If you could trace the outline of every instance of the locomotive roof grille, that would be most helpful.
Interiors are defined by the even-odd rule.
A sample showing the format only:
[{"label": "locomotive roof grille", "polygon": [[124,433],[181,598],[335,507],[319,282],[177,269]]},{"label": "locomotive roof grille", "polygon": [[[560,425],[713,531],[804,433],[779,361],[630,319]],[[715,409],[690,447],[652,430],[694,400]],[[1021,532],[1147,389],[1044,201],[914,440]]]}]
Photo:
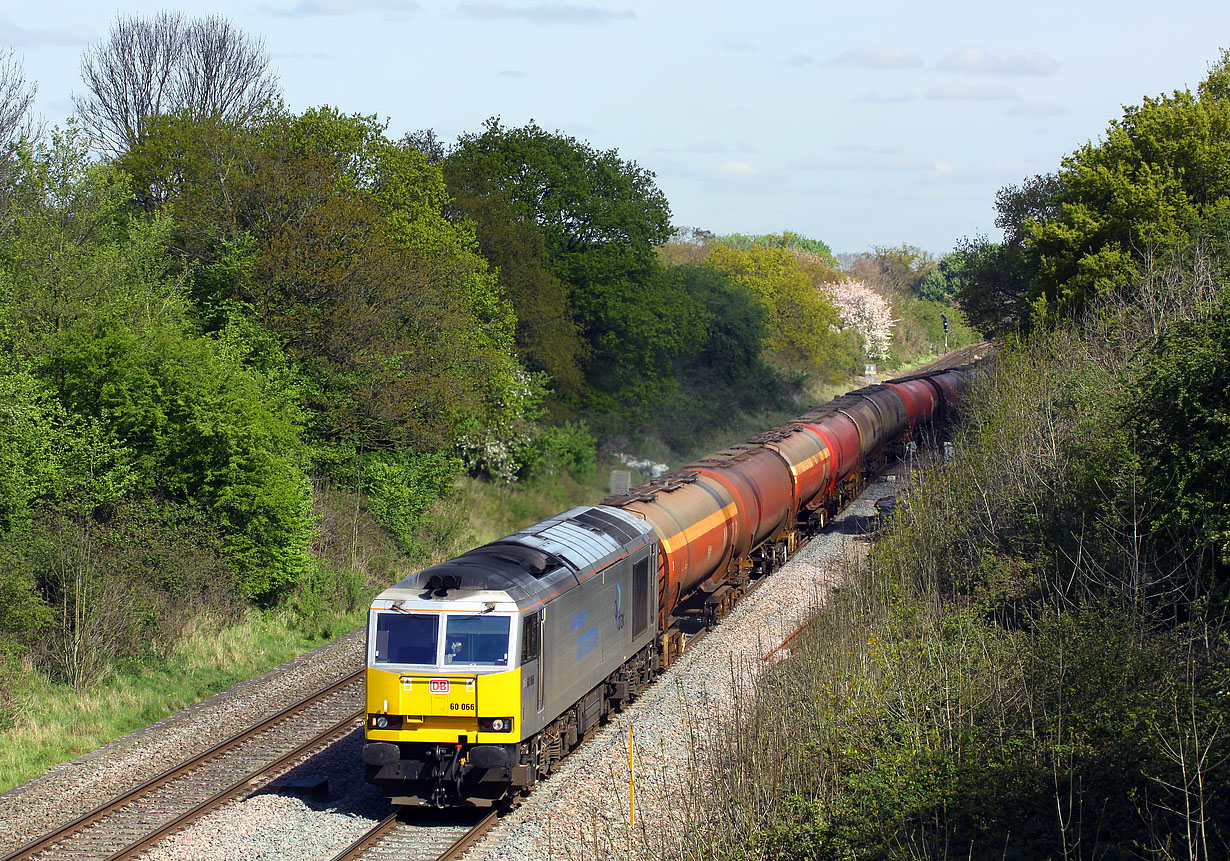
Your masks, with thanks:
[{"label": "locomotive roof grille", "polygon": [[456,590],[461,590],[461,577],[454,575],[445,575],[437,574],[430,577],[424,586],[426,593],[425,597],[429,597],[433,595],[436,597],[445,597],[449,589]]},{"label": "locomotive roof grille", "polygon": [[573,520],[604,533],[613,533],[626,541],[630,541],[640,538],[640,534],[619,518],[599,509],[592,509],[574,516]]}]

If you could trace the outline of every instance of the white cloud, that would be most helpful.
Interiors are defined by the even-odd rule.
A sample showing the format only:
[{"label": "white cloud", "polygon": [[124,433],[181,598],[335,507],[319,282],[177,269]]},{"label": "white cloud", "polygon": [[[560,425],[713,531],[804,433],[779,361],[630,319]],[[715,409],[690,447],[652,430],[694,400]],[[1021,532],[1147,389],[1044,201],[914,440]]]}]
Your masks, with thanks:
[{"label": "white cloud", "polygon": [[1035,76],[1042,77],[1054,74],[1061,67],[1057,60],[1045,54],[1036,52],[1028,56],[1018,54],[1000,58],[981,46],[971,46],[952,53],[937,62],[935,68],[939,70],[961,72],[977,75],[1002,76]]},{"label": "white cloud", "polygon": [[814,58],[809,55],[803,54],[795,54],[789,58],[787,62],[791,66],[799,68],[810,66],[815,62]]},{"label": "white cloud", "polygon": [[976,86],[960,84],[947,84],[931,88],[926,95],[929,100],[952,101],[1017,101],[1019,97],[1014,89],[1006,85],[984,86]]},{"label": "white cloud", "polygon": [[551,3],[523,6],[497,2],[471,2],[458,5],[458,12],[464,17],[485,20],[498,20],[519,19],[538,24],[589,24],[617,20],[636,19],[636,14],[632,9],[610,10],[596,7],[557,3]]},{"label": "white cloud", "polygon": [[844,51],[834,61],[839,65],[876,69],[919,68],[924,63],[917,55],[899,48],[890,46],[874,46]]},{"label": "white cloud", "polygon": [[940,178],[952,176],[956,173],[956,169],[953,163],[945,159],[935,159],[929,172],[933,178]]},{"label": "white cloud", "polygon": [[758,171],[751,165],[744,161],[730,161],[724,163],[717,168],[717,174],[737,180],[748,179],[758,174]]}]

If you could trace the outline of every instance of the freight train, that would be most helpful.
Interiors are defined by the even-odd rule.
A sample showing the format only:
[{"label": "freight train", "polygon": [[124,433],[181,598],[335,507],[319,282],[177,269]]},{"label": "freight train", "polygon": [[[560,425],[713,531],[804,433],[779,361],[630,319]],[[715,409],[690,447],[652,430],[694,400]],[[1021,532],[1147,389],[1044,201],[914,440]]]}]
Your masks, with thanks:
[{"label": "freight train", "polygon": [[686,612],[712,622],[735,602],[751,581],[776,569],[924,426],[946,415],[964,392],[969,369],[956,368],[894,380],[856,390],[779,427],[596,505],[575,508],[405,578],[372,600],[367,631],[366,738],[362,753],[367,778],[399,805],[487,806],[542,779],[605,715],[624,706],[681,654],[685,642],[680,620]]}]

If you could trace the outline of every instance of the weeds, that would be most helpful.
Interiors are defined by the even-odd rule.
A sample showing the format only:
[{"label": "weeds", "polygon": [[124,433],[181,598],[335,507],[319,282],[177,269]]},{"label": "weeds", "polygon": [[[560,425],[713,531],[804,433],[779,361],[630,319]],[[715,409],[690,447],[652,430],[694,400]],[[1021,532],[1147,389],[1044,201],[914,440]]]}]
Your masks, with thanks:
[{"label": "weeds", "polygon": [[[1009,345],[984,372],[962,410],[956,465],[922,467],[867,560],[851,560],[842,586],[793,644],[790,659],[760,667],[754,686],[738,688],[717,734],[704,737],[690,778],[689,825],[700,833],[677,838],[704,849],[702,858],[1214,858],[1230,854],[1230,657],[1225,624],[1225,562],[1218,559],[1218,493],[1206,479],[1225,460],[1214,433],[1209,444],[1150,421],[1148,409],[1169,409],[1164,415],[1196,416],[1209,383],[1171,355],[1200,356],[1202,373],[1217,376],[1218,334],[1208,304],[1164,294],[1187,282],[1172,273],[1151,273],[1152,293],[1142,309],[1107,302],[1097,317]],[[1138,391],[1195,391],[1185,414],[1173,414],[1178,397],[1141,402]],[[1156,468],[1143,468],[1139,451],[1168,463],[1178,477],[1167,486]],[[1208,298],[1207,267],[1195,266],[1193,295]]]}]

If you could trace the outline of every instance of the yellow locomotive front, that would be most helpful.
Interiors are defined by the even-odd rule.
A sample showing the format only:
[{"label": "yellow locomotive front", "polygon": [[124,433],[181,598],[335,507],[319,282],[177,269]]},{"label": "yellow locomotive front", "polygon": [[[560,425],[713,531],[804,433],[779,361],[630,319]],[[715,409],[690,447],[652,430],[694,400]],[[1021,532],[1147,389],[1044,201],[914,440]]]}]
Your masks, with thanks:
[{"label": "yellow locomotive front", "polygon": [[515,783],[522,694],[520,612],[507,595],[485,595],[489,600],[453,600],[447,610],[435,588],[428,599],[411,594],[397,595],[395,588],[374,601],[369,617],[367,667],[367,740],[364,755],[369,781],[381,785],[397,804],[479,803],[496,799]]},{"label": "yellow locomotive front", "polygon": [[489,805],[514,789],[532,786],[615,702],[622,702],[652,674],[657,607],[654,590],[657,567],[652,528],[633,515],[603,506],[577,508],[408,577],[374,599],[369,616],[367,654],[367,743],[362,751],[367,777],[397,804]]}]

